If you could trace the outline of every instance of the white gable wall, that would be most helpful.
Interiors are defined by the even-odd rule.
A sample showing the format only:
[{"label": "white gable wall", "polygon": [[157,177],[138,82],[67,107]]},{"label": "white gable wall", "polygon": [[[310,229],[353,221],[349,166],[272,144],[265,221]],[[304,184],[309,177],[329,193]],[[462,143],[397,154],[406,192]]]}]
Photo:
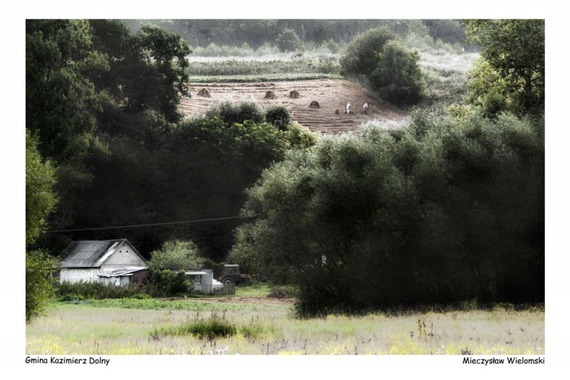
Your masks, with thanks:
[{"label": "white gable wall", "polygon": [[128,267],[147,267],[146,262],[136,253],[134,248],[127,242],[123,242],[122,244],[115,248],[115,252],[101,265],[101,271],[105,270],[118,269]]}]

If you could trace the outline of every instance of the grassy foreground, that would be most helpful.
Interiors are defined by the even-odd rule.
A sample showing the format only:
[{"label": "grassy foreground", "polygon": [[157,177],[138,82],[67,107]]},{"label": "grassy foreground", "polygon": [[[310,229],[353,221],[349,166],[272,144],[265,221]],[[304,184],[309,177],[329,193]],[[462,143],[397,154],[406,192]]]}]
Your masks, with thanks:
[{"label": "grassy foreground", "polygon": [[[78,304],[54,303],[46,316],[38,319],[27,326],[27,355],[95,355],[156,355],[163,354],[186,355],[206,355],[221,350],[226,354],[257,355],[328,355],[332,354],[349,355],[467,355],[544,355],[544,309],[518,311],[506,308],[497,308],[491,311],[478,310],[438,313],[429,312],[390,316],[379,313],[358,317],[333,315],[316,319],[296,319],[293,315],[291,302],[256,297],[238,298],[211,299],[141,300],[130,299],[90,301]],[[197,330],[211,327],[212,323],[232,326],[232,335],[200,335]]]}]

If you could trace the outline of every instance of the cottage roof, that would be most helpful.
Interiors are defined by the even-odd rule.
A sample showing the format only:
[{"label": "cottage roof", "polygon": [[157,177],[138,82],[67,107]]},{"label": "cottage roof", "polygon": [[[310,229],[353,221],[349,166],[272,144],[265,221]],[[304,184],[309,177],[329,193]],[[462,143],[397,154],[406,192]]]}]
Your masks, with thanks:
[{"label": "cottage roof", "polygon": [[62,259],[61,266],[63,268],[98,268],[121,246],[126,242],[138,256],[142,257],[134,247],[125,239],[115,239],[117,240],[91,241],[76,241],[71,243],[61,254]]}]

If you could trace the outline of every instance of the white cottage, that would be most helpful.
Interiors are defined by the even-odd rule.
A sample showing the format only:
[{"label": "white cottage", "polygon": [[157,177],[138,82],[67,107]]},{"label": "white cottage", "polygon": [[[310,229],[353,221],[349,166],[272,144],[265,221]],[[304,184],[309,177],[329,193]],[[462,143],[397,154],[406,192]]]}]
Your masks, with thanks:
[{"label": "white cottage", "polygon": [[124,286],[134,282],[145,282],[148,271],[148,267],[146,262],[137,250],[125,238],[116,240],[94,241],[76,241],[70,244],[61,254],[60,282],[97,282],[111,285]]}]

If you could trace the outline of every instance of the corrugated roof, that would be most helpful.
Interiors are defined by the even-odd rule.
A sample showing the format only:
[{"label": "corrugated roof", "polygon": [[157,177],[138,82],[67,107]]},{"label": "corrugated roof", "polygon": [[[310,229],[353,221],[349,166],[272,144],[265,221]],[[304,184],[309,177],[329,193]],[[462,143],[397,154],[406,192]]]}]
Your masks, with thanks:
[{"label": "corrugated roof", "polygon": [[62,258],[61,267],[66,268],[99,268],[103,263],[126,239],[116,239],[118,240],[94,241],[76,241],[70,244],[62,253]]}]

